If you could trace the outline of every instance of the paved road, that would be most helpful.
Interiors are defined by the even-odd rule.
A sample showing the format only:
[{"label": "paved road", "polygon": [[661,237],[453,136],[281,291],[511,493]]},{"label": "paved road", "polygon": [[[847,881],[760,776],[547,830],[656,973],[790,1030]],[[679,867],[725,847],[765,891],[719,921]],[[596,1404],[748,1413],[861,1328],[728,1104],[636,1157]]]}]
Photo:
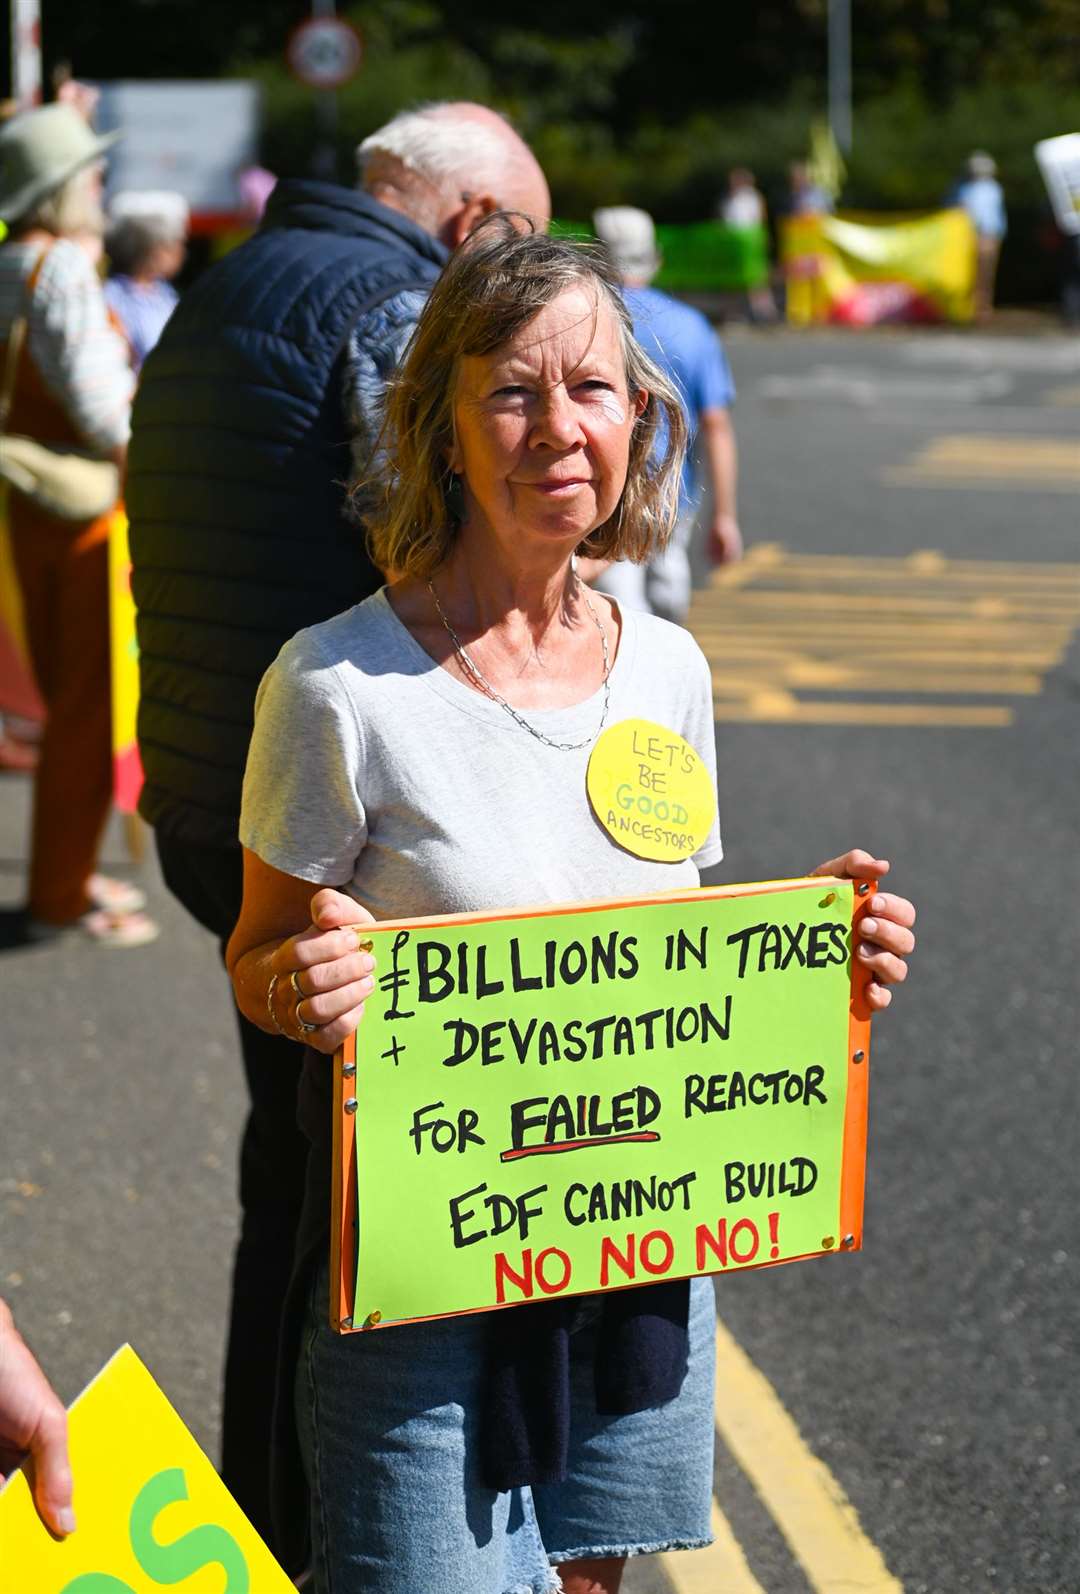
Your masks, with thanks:
[{"label": "paved road", "polygon": [[[724,1279],[717,1496],[733,1538],[725,1565],[687,1556],[633,1569],[628,1594],[716,1591],[849,1594],[836,1533],[879,1557],[872,1594],[1000,1590],[1012,1594],[1074,1594],[1079,1586],[1075,1210],[1078,1206],[1076,1012],[1080,659],[1072,638],[1080,549],[1080,343],[1057,339],[762,335],[732,337],[744,479],[741,518],[757,553],[740,584],[703,595],[694,622],[715,663],[722,807],[731,879],[789,875],[863,839],[895,860],[895,883],[920,902],[918,974],[875,1033],[866,1246],[862,1255]],[[0,1283],[63,1394],[71,1397],[122,1340],[130,1338],[205,1446],[215,1447],[223,1314],[234,1219],[234,1151],[241,1106],[227,995],[210,943],[171,904],[146,868],[166,932],[158,945],[130,954],[99,954],[78,943],[0,956],[6,1069],[0,1136]],[[0,784],[0,907],[19,900],[26,788],[10,776]],[[799,1492],[814,1477],[858,1515],[798,1511]]]}]

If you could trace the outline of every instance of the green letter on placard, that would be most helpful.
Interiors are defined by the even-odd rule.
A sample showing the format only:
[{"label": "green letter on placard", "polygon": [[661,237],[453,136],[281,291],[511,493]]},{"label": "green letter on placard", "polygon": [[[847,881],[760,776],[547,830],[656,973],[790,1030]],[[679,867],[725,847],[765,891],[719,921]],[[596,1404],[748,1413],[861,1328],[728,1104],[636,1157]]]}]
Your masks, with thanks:
[{"label": "green letter on placard", "polygon": [[172,1468],[157,1474],[142,1488],[132,1507],[130,1526],[132,1548],[142,1570],[157,1583],[168,1586],[179,1583],[204,1566],[216,1562],[225,1568],[227,1579],[223,1594],[249,1594],[250,1579],[245,1557],[233,1537],[219,1525],[205,1524],[190,1530],[171,1544],[163,1545],[153,1538],[152,1529],[155,1518],[168,1504],[188,1499],[186,1484],[181,1468]]}]

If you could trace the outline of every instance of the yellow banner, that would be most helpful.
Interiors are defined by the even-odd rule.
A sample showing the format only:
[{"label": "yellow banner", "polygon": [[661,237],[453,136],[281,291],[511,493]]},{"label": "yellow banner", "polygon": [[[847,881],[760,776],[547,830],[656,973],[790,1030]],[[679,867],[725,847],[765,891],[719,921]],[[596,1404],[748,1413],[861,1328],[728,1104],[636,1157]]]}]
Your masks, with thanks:
[{"label": "yellow banner", "polygon": [[891,322],[963,322],[972,319],[976,252],[975,232],[965,211],[955,208],[905,220],[859,215],[819,215],[788,218],[781,223],[780,242],[787,289],[787,317],[792,325],[835,324],[862,326]]},{"label": "yellow banner", "polygon": [[183,1594],[294,1594],[294,1587],[249,1524],[209,1462],[131,1347],[123,1346],[72,1406],[69,1416],[69,1442],[75,1486],[76,1533],[56,1541],[38,1518],[24,1471],[17,1472],[0,1495],[0,1594],[142,1594],[182,1584]]},{"label": "yellow banner", "polygon": [[129,814],[136,812],[143,776],[136,738],[136,725],[139,691],[138,649],[136,631],[136,609],[131,590],[131,561],[128,543],[128,520],[122,508],[117,508],[109,520],[109,580],[114,800],[119,812]]}]

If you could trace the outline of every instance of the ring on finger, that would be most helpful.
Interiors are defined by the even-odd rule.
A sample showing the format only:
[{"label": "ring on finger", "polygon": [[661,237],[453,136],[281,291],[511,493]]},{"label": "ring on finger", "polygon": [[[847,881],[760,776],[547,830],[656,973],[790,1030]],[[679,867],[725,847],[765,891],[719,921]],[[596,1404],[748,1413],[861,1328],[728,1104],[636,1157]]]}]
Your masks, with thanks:
[{"label": "ring on finger", "polygon": [[294,1018],[300,1033],[301,1037],[309,1035],[316,1031],[320,1027],[318,1024],[306,1022],[301,1015],[300,1010],[301,1002],[298,1001],[294,1009]]},{"label": "ring on finger", "polygon": [[298,1003],[309,995],[305,992],[300,983],[299,976],[300,971],[294,969],[290,974],[290,983],[298,999]]}]

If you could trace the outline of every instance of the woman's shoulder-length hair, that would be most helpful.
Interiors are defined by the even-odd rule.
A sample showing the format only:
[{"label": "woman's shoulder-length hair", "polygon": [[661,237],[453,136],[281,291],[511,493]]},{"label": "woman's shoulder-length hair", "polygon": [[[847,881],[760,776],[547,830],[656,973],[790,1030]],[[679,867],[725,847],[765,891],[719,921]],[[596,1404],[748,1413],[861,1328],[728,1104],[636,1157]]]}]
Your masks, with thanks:
[{"label": "woman's shoulder-length hair", "polygon": [[[457,531],[449,460],[454,440],[454,399],[459,361],[463,356],[492,354],[564,291],[583,286],[614,310],[622,340],[628,393],[647,392],[647,405],[633,428],[625,486],[612,516],[583,539],[578,552],[592,557],[643,562],[665,545],[677,517],[687,426],[675,386],[637,343],[616,275],[600,248],[577,241],[517,230],[514,217],[493,216],[455,253],[430,295],[400,367],[388,387],[384,422],[372,469],[353,484],[353,501],[366,524],[370,551],[376,566],[395,577],[428,578],[446,559]],[[662,434],[666,445],[658,458],[656,444]]]}]

